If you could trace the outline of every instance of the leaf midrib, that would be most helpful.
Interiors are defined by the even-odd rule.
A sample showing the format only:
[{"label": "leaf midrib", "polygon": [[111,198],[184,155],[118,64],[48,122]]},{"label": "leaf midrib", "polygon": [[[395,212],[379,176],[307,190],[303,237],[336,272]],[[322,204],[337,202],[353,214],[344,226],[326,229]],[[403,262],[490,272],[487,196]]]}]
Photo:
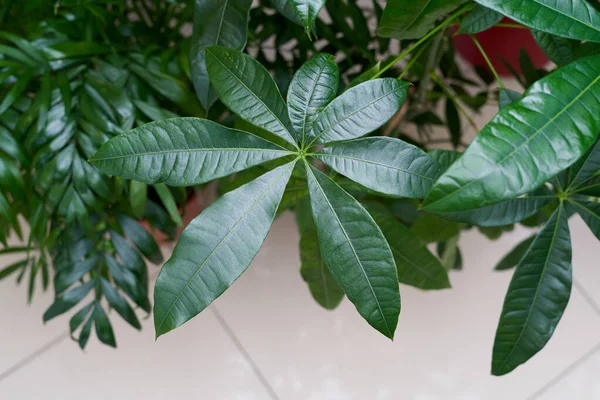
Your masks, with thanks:
[{"label": "leaf midrib", "polygon": [[286,127],[277,115],[275,115],[274,111],[264,103],[262,99],[255,94],[242,80],[213,53],[207,47],[206,51],[212,54],[215,60],[237,80],[239,84],[245,88],[269,113],[280,126],[287,135],[289,137],[283,137],[279,135],[275,132],[271,132],[282,138],[297,148],[297,144]]},{"label": "leaf midrib", "polygon": [[392,337],[392,334],[378,299],[371,284],[370,280],[366,272],[346,231],[337,214],[329,201],[329,200],[311,168],[312,168],[305,159],[306,169],[312,174],[313,178],[319,189],[329,208],[333,214],[346,240],[349,245],[356,260],[368,284],[380,314],[387,330],[389,337]]},{"label": "leaf midrib", "polygon": [[597,28],[579,19],[560,10],[554,8],[547,4],[543,3],[538,0],[532,0],[536,3],[540,4],[540,5],[556,12],[566,17],[567,18],[582,24],[596,31],[600,32],[600,29]]},{"label": "leaf midrib", "polygon": [[313,96],[316,90],[316,88],[321,77],[327,67],[327,63],[332,59],[328,56],[327,59],[320,70],[315,80],[310,92],[306,106],[303,113],[301,142],[304,146],[304,142],[306,133],[306,121],[308,117],[308,108],[309,104],[311,104]]},{"label": "leaf midrib", "polygon": [[95,158],[93,157],[89,159],[90,162],[107,161],[111,160],[145,156],[160,155],[176,153],[189,153],[212,152],[247,152],[245,151],[256,152],[281,153],[288,155],[296,154],[295,153],[283,150],[273,149],[251,148],[208,148],[204,149],[180,149],[159,151],[139,153],[134,153],[123,155],[99,158]]},{"label": "leaf midrib", "polygon": [[[402,85],[397,88],[387,93],[376,99],[364,106],[354,111],[337,121],[331,126],[325,130],[324,130],[311,141],[308,147],[310,147],[322,136],[330,131],[335,127],[346,121],[354,115],[358,113],[371,106],[382,99],[391,95],[400,90],[405,89],[407,85]],[[322,111],[320,115],[325,115],[327,108]],[[333,102],[328,105],[329,107]]]},{"label": "leaf midrib", "polygon": [[[519,336],[512,347],[510,351],[498,368],[498,370],[502,370],[518,346],[526,330],[532,313],[535,308],[536,303],[538,299],[538,295],[543,282],[551,255],[554,251],[554,246],[561,220],[563,209],[563,205],[561,204],[558,209],[557,219],[554,231],[544,265],[536,290],[532,304],[529,308],[527,316],[520,333]],[[528,256],[529,250],[528,251],[523,258],[524,259]],[[532,247],[535,243],[535,239],[531,245]]]},{"label": "leaf midrib", "polygon": [[231,234],[235,231],[238,226],[249,214],[253,210],[266,194],[270,192],[274,185],[295,165],[297,160],[294,160],[268,187],[254,202],[220,241],[197,269],[195,272],[178,294],[176,298],[172,303],[168,310],[165,314],[159,325],[156,329],[157,333],[161,331],[162,326],[174,307],[177,303],[183,294],[188,288],[191,283],[220,247]]},{"label": "leaf midrib", "polygon": [[[500,166],[506,161],[511,158],[526,145],[534,139],[545,129],[552,124],[569,109],[595,85],[600,81],[600,75],[599,75],[568,104],[556,115],[540,128],[533,133],[530,137],[517,147],[510,153],[494,165],[496,167]],[[435,201],[424,206],[424,210],[464,190],[473,184],[481,180],[487,176],[487,174],[480,176],[443,197]],[[541,93],[539,91],[535,94]]]},{"label": "leaf midrib", "polygon": [[324,156],[328,157],[348,159],[354,161],[361,162],[391,169],[399,171],[407,174],[416,176],[425,179],[429,180],[433,182],[435,181],[435,179],[407,170],[396,167],[378,162],[349,156],[329,153],[324,153],[320,152],[315,154],[315,157],[318,158]]}]

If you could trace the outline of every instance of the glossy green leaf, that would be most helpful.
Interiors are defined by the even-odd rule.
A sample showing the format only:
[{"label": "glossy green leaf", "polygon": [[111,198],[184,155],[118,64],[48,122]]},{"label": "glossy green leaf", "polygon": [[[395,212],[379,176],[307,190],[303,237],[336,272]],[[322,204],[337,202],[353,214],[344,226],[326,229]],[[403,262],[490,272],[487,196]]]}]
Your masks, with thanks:
[{"label": "glossy green leaf", "polygon": [[393,253],[398,272],[399,282],[418,288],[426,290],[434,290],[450,288],[448,272],[440,262],[411,230],[399,221],[384,207],[378,204],[367,204],[366,208],[381,229]]},{"label": "glossy green leaf", "polygon": [[126,236],[141,252],[147,258],[154,264],[161,264],[163,260],[161,251],[153,237],[136,221],[127,215],[118,214],[117,219]]},{"label": "glossy green leaf", "polygon": [[183,226],[183,224],[179,210],[176,203],[175,199],[168,186],[164,184],[155,184],[154,187],[162,203],[169,214],[172,220],[179,226]]},{"label": "glossy green leaf", "polygon": [[173,186],[191,186],[203,183],[291,154],[286,150],[249,133],[231,129],[208,120],[193,118],[180,118],[150,123],[107,141],[90,160],[92,164],[105,173],[139,181],[150,184],[163,183]]},{"label": "glossy green leaf", "polygon": [[8,92],[4,97],[0,103],[0,115],[2,115],[23,93],[27,88],[29,84],[32,77],[32,72],[27,72],[20,77],[12,86]]},{"label": "glossy green leaf", "polygon": [[107,300],[111,307],[115,309],[130,325],[139,330],[141,329],[141,325],[134,311],[129,304],[108,281],[101,277],[101,284],[102,292]]},{"label": "glossy green leaf", "polygon": [[513,224],[521,221],[535,214],[545,206],[553,201],[557,201],[557,196],[548,190],[538,190],[530,195],[516,199],[506,200],[493,205],[471,210],[441,213],[440,216],[445,219],[484,227],[495,227]]},{"label": "glossy green leaf", "polygon": [[326,143],[357,138],[365,135],[379,128],[395,115],[406,99],[407,89],[410,84],[393,78],[384,78],[367,81],[348,90],[331,102],[316,119],[311,134],[312,141],[318,143]]},{"label": "glossy green leaf", "polygon": [[570,199],[570,203],[574,205],[576,210],[588,226],[594,235],[600,240],[600,203],[596,203],[582,200],[576,200]]},{"label": "glossy green leaf", "polygon": [[270,0],[270,2],[275,9],[280,13],[291,21],[299,25],[303,25],[298,16],[291,1],[287,0]]},{"label": "glossy green leaf", "polygon": [[93,323],[93,319],[90,315],[90,317],[87,321],[83,326],[78,339],[78,343],[81,349],[85,349],[86,346],[90,336]]},{"label": "glossy green leaf", "polygon": [[600,140],[598,140],[594,146],[569,170],[568,183],[568,187],[564,188],[569,191],[577,190],[577,189],[586,185],[588,181],[596,176],[600,170]]},{"label": "glossy green leaf", "polygon": [[148,193],[148,184],[134,180],[133,179],[130,183],[129,199],[130,201],[132,211],[135,217],[139,219],[143,217],[144,212],[146,208],[147,197]]},{"label": "glossy green leaf", "polygon": [[117,286],[123,290],[131,299],[131,300],[143,310],[149,313],[151,308],[148,297],[147,290],[140,278],[132,273],[132,271],[124,266],[111,256],[105,254],[106,265]]},{"label": "glossy green leaf", "polygon": [[532,29],[531,31],[535,40],[538,45],[553,62],[560,66],[566,65],[572,62],[576,59],[575,50],[579,43],[578,41],[567,39],[543,32]]},{"label": "glossy green leaf", "polygon": [[52,305],[47,309],[43,316],[44,323],[61,314],[65,313],[81,301],[91,290],[96,284],[96,280],[91,280],[86,283],[76,287],[68,291],[56,299]]},{"label": "glossy green leaf", "polygon": [[478,208],[516,197],[539,187],[546,181],[578,160],[595,141],[600,129],[600,114],[592,111],[600,106],[600,55],[573,62],[534,84],[521,99],[506,107],[481,131],[460,159],[441,176],[424,201],[423,208],[432,211],[456,211]]},{"label": "glossy green leaf", "polygon": [[305,63],[302,66],[296,73],[289,87],[287,97],[289,118],[294,129],[299,142],[304,144],[304,139],[311,130],[313,124],[318,115],[337,95],[339,80],[339,70],[332,55],[322,53],[315,56]]},{"label": "glossy green leaf", "polygon": [[344,292],[326,265],[322,257],[319,245],[316,228],[311,211],[309,200],[300,203],[296,210],[297,218],[300,231],[300,244],[299,242],[301,266],[300,271],[302,277],[307,284],[314,299],[325,309],[332,310],[336,308],[344,298]]},{"label": "glossy green leaf", "polygon": [[468,12],[461,21],[460,28],[457,32],[457,34],[474,34],[485,31],[498,23],[503,19],[503,15],[491,9],[478,4],[475,8]]},{"label": "glossy green leaf", "polygon": [[156,282],[155,293],[154,318],[157,337],[170,331],[186,322],[202,311],[226,290],[246,269],[260,248],[269,230],[295,163],[290,163],[273,170],[231,192],[224,195],[193,220],[183,232],[170,260],[163,267]]},{"label": "glossy green leaf", "polygon": [[353,198],[323,173],[311,166],[307,168],[307,172],[312,211],[318,234],[319,245],[324,260],[351,302],[355,305],[358,311],[369,324],[390,339],[394,336],[400,310],[400,300],[397,271],[391,250],[382,232],[368,212]]},{"label": "glossy green leaf", "polygon": [[383,137],[372,137],[343,142],[315,153],[314,157],[320,160],[337,172],[363,185],[378,192],[397,197],[422,198],[428,193],[438,175],[440,167],[436,161],[421,149],[395,138]]},{"label": "glossy green leaf", "polygon": [[205,110],[209,110],[217,99],[217,95],[211,87],[205,61],[205,47],[218,45],[237,50],[241,50],[245,47],[247,39],[249,11],[253,0],[196,0],[195,5],[192,42],[190,50],[190,69],[195,90],[200,101]]},{"label": "glossy green leaf", "polygon": [[112,243],[123,266],[133,272],[139,277],[147,275],[146,269],[146,265],[140,254],[136,251],[130,243],[125,240],[122,236],[112,230],[110,233]]},{"label": "glossy green leaf", "polygon": [[101,342],[107,345],[112,347],[116,347],[116,343],[113,330],[109,320],[106,314],[98,302],[97,302],[91,317],[94,321],[95,330],[98,338]]},{"label": "glossy green leaf", "polygon": [[462,154],[462,153],[455,151],[451,150],[433,149],[428,154],[435,160],[436,160],[440,167],[440,174],[444,173]]},{"label": "glossy green leaf", "polygon": [[98,264],[99,260],[99,256],[93,256],[81,261],[77,260],[68,268],[59,270],[55,276],[54,281],[54,285],[56,293],[59,294],[81,279],[93,269]]},{"label": "glossy green leaf", "polygon": [[382,37],[391,37],[397,39],[419,39],[427,34],[434,26],[437,19],[448,14],[459,6],[468,0],[415,0],[411,1],[401,0],[388,0],[378,27],[378,35]]},{"label": "glossy green leaf", "polygon": [[248,55],[229,49],[218,46],[206,47],[206,63],[211,82],[221,100],[226,106],[243,119],[282,138],[295,146],[295,140],[290,132],[291,128],[286,105],[276,84],[267,70],[257,61]]},{"label": "glossy green leaf", "polygon": [[600,12],[591,4],[585,0],[474,0],[479,4],[492,9],[506,16],[531,28],[565,38],[589,41],[600,42]]},{"label": "glossy green leaf", "polygon": [[86,306],[79,311],[70,319],[69,324],[70,334],[72,338],[74,333],[78,328],[79,328],[86,318],[92,309],[93,303],[90,303],[90,304]]},{"label": "glossy green leaf", "polygon": [[307,32],[308,34],[315,24],[316,19],[320,11],[325,4],[326,0],[287,0],[293,7],[296,14]]},{"label": "glossy green leaf", "polygon": [[499,90],[499,100],[500,108],[502,109],[510,105],[518,100],[522,97],[522,94],[515,91],[508,89],[502,88],[500,89]]},{"label": "glossy green leaf", "polygon": [[571,246],[567,214],[561,205],[539,233],[516,269],[508,289],[495,338],[492,365],[492,375],[505,375],[528,360],[544,347],[552,335],[569,301],[572,282]]},{"label": "glossy green leaf", "polygon": [[497,271],[502,271],[510,269],[518,265],[525,255],[527,251],[530,247],[537,235],[533,235],[518,244],[497,263],[494,269]]}]

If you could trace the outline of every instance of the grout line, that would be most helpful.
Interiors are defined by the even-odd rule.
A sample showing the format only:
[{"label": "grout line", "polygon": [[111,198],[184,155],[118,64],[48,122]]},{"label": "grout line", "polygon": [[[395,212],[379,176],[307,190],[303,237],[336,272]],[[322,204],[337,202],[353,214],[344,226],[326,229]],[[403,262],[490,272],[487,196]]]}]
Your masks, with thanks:
[{"label": "grout line", "polygon": [[[582,356],[564,369],[532,395],[528,400],[533,400],[538,398],[562,380],[600,350],[600,343],[598,343]],[[600,307],[588,292],[577,280],[573,279],[573,287],[581,294],[584,299],[593,310],[597,314],[600,316]]]},{"label": "grout line", "polygon": [[279,400],[279,398],[270,384],[256,363],[242,344],[231,328],[222,316],[214,304],[210,308],[211,310],[238,350],[250,365],[255,374],[269,395],[272,400]]},{"label": "grout line", "polygon": [[19,361],[0,374],[0,382],[7,378],[29,364],[34,361],[39,357],[54,347],[59,344],[64,340],[69,337],[69,332],[64,332],[59,335],[49,342],[45,344],[41,347],[23,359]]},{"label": "grout line", "polygon": [[574,362],[543,386],[531,396],[527,399],[530,400],[539,399],[541,395],[545,394],[546,392],[575,370],[590,358],[594,355],[600,351],[600,342],[593,347],[585,354]]},{"label": "grout line", "polygon": [[573,285],[576,289],[583,297],[586,301],[599,316],[600,316],[600,307],[592,297],[587,291],[578,281],[574,279],[573,281]]}]

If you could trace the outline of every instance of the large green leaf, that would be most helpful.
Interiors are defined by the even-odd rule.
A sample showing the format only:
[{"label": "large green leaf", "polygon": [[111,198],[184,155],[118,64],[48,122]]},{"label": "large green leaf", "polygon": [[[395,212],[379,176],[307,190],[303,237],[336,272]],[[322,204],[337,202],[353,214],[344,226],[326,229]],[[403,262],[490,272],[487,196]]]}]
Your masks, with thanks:
[{"label": "large green leaf", "polygon": [[407,227],[399,221],[384,207],[378,204],[367,204],[366,208],[381,229],[391,248],[397,266],[399,282],[426,290],[432,290],[450,288],[448,273],[438,258],[434,256],[415,234]]},{"label": "large green leaf", "polygon": [[52,305],[46,310],[43,316],[44,323],[61,314],[65,313],[81,301],[91,290],[96,284],[96,280],[91,280],[68,291],[56,299]]},{"label": "large green leaf", "polygon": [[339,70],[337,65],[334,60],[334,56],[327,54],[318,54],[302,65],[302,66],[296,73],[289,87],[287,96],[288,104],[288,112],[293,127],[297,135],[298,140],[303,144],[305,137],[311,129],[313,123],[320,112],[334,99],[337,94],[339,81]]},{"label": "large green leaf", "polygon": [[400,300],[397,271],[391,250],[382,232],[368,212],[353,198],[322,172],[307,164],[307,172],[312,211],[318,234],[319,244],[323,258],[349,299],[369,324],[389,338],[393,338],[400,310]]},{"label": "large green leaf", "polygon": [[378,35],[382,37],[392,37],[398,39],[416,39],[425,36],[433,27],[437,19],[447,14],[468,0],[414,0],[410,1],[402,0],[388,0],[386,8],[384,10],[378,29]]},{"label": "large green leaf", "polygon": [[592,111],[600,107],[600,56],[594,56],[571,63],[539,81],[530,88],[521,99],[502,109],[497,115],[478,135],[460,159],[441,176],[424,201],[424,209],[432,211],[454,211],[478,208],[516,197],[537,188],[546,181],[578,160],[594,142],[600,130],[600,114]]},{"label": "large green leaf", "polygon": [[567,189],[570,191],[576,190],[585,184],[591,179],[595,177],[600,170],[600,140],[598,140],[594,146],[569,170],[568,177],[568,185]]},{"label": "large green leaf", "polygon": [[296,14],[298,18],[301,22],[308,34],[314,26],[317,17],[320,11],[326,3],[326,0],[287,0],[293,7]]},{"label": "large green leaf", "polygon": [[314,157],[322,161],[334,170],[363,185],[378,192],[398,197],[423,198],[429,191],[438,175],[440,166],[432,157],[420,149],[399,139],[386,137],[372,137],[343,142],[315,153]]},{"label": "large green leaf", "polygon": [[484,31],[492,27],[498,23],[503,19],[503,15],[493,10],[478,4],[474,9],[467,13],[461,21],[460,28],[456,33],[475,34]]},{"label": "large green leaf", "polygon": [[208,120],[193,118],[179,118],[149,123],[110,140],[90,159],[91,163],[107,174],[116,175],[150,184],[162,182],[174,186],[189,186],[204,183],[292,153],[272,143],[246,132],[230,129]]},{"label": "large green leaf", "polygon": [[493,353],[492,370],[493,375],[504,375],[525,362],[542,349],[551,337],[567,305],[570,296],[572,280],[571,261],[571,245],[567,214],[561,205],[542,229],[517,267],[508,289],[496,334]]},{"label": "large green leaf", "polygon": [[485,227],[495,227],[513,224],[521,221],[535,214],[545,206],[551,202],[557,200],[557,196],[548,190],[543,188],[525,197],[503,201],[493,205],[471,210],[441,213],[442,217],[449,220],[459,222]]},{"label": "large green leaf", "polygon": [[195,91],[204,109],[208,111],[217,99],[217,95],[211,87],[205,61],[205,47],[217,45],[238,50],[242,50],[245,46],[247,39],[249,11],[253,0],[196,0],[195,4],[192,43],[190,50],[190,67]]},{"label": "large green leaf", "polygon": [[295,142],[290,132],[291,126],[288,115],[286,105],[276,84],[267,70],[257,61],[250,56],[237,51],[218,46],[206,47],[206,63],[210,78],[212,84],[224,104],[243,119],[282,138],[295,146]]},{"label": "large green leaf", "polygon": [[270,2],[275,9],[284,16],[295,23],[299,25],[303,25],[298,16],[292,4],[289,0],[270,0]]},{"label": "large green leaf", "polygon": [[365,135],[384,125],[398,111],[405,100],[409,83],[391,78],[384,78],[367,81],[348,90],[331,102],[321,113],[315,121],[311,135],[313,142],[326,143],[357,138]]},{"label": "large green leaf", "polygon": [[579,43],[578,41],[567,39],[533,29],[531,31],[535,40],[538,45],[551,60],[558,65],[561,66],[567,65],[576,59],[575,50]]},{"label": "large green leaf", "polygon": [[344,292],[326,265],[322,257],[319,245],[316,228],[311,211],[310,201],[306,200],[300,202],[296,209],[298,224],[300,231],[300,251],[301,267],[300,271],[302,277],[307,284],[314,299],[324,308],[330,310],[335,309],[343,299]]},{"label": "large green leaf", "polygon": [[497,271],[502,271],[510,269],[518,265],[535,239],[536,235],[533,235],[528,238],[524,240],[517,245],[498,262],[494,269]]},{"label": "large green leaf", "polygon": [[154,320],[157,337],[170,331],[186,322],[202,311],[226,290],[246,269],[260,248],[269,230],[295,163],[289,163],[273,170],[229,193],[225,194],[191,222],[182,234],[171,258],[163,266],[157,280],[155,290]]},{"label": "large green leaf", "polygon": [[594,235],[600,240],[600,203],[595,203],[587,201],[579,200],[574,200],[570,199],[570,203],[574,205],[576,210],[588,226]]},{"label": "large green leaf", "polygon": [[531,28],[562,37],[588,41],[600,42],[600,12],[591,4],[585,0],[475,0],[475,1]]}]

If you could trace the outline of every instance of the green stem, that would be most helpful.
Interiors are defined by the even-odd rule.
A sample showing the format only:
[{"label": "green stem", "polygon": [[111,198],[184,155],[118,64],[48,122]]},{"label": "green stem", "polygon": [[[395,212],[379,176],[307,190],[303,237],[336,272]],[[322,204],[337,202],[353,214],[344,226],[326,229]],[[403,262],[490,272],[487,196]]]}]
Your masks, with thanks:
[{"label": "green stem", "polygon": [[427,48],[427,46],[423,46],[418,51],[413,57],[407,65],[399,76],[400,77],[397,78],[401,80],[404,76],[416,62]]},{"label": "green stem", "polygon": [[402,53],[383,68],[375,75],[371,79],[377,78],[389,69],[399,61],[409,54],[415,49],[453,21],[465,12],[471,9],[474,5],[468,3],[460,9],[449,17],[437,27],[431,31],[412,46]]},{"label": "green stem", "polygon": [[505,87],[503,82],[499,76],[499,75],[491,62],[487,54],[479,42],[477,38],[473,35],[469,35],[473,41],[484,58],[487,64],[501,88],[504,89]]}]

